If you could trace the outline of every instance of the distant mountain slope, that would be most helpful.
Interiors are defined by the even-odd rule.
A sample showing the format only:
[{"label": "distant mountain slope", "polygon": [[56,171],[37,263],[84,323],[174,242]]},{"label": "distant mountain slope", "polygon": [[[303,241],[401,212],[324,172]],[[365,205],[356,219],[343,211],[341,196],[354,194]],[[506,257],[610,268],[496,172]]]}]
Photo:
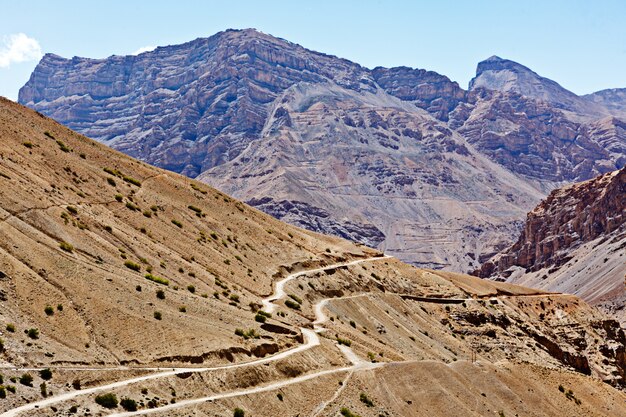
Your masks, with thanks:
[{"label": "distant mountain slope", "polygon": [[[478,264],[480,254],[493,252],[507,244],[501,237],[516,234],[515,220],[519,218],[522,210],[540,199],[541,195],[533,186],[522,183],[514,176],[468,146],[464,139],[424,112],[418,111],[410,105],[383,93],[371,94],[356,93],[336,86],[302,85],[287,91],[272,115],[260,139],[254,142],[235,159],[206,171],[197,178],[286,220],[305,226],[315,218],[315,230],[325,230],[341,236],[376,245],[387,252],[419,266],[434,268],[466,269]],[[370,223],[384,236],[371,235]]]},{"label": "distant mountain slope", "polygon": [[626,322],[626,221],[626,168],[587,181],[553,191],[544,201],[528,214],[527,220],[519,239],[514,245],[483,265],[477,274],[483,277],[501,277],[509,281],[553,291],[559,291],[577,294],[591,303],[605,307]]},{"label": "distant mountain slope", "polygon": [[580,181],[623,167],[626,162],[626,129],[609,96],[601,103],[572,93],[518,63],[493,57],[481,63],[468,92],[446,77],[435,72],[404,67],[368,69],[347,60],[316,52],[251,29],[227,31],[180,45],[163,47],[137,56],[114,56],[106,59],[64,58],[49,54],[43,58],[20,93],[19,101],[93,138],[146,162],[193,177],[198,177],[293,224],[378,247],[417,265],[461,271],[473,270],[480,261],[511,244],[525,213],[552,189],[567,182]]}]

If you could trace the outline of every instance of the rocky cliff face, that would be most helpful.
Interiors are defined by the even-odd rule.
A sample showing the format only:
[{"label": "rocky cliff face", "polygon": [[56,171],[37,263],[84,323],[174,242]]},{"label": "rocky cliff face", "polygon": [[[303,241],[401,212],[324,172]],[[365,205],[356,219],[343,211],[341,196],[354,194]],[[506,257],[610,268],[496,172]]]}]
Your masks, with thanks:
[{"label": "rocky cliff face", "polygon": [[520,237],[514,245],[483,265],[476,275],[483,277],[499,277],[556,291],[566,291],[578,294],[592,303],[604,305],[615,311],[623,309],[626,298],[625,284],[626,262],[626,168],[584,182],[553,191],[545,200],[529,213]]},{"label": "rocky cliff face", "polygon": [[585,180],[623,167],[626,162],[626,133],[624,121],[612,116],[583,122],[546,102],[512,92],[481,89],[468,92],[467,101],[457,107],[450,115],[450,125],[454,128],[481,152],[516,174],[541,182],[561,183]]},{"label": "rocky cliff face", "polygon": [[609,109],[613,95],[600,101],[577,96],[519,64],[495,57],[480,63],[469,92],[436,72],[403,67],[367,69],[353,62],[308,50],[289,42],[253,30],[229,31],[180,45],[163,47],[140,55],[96,60],[45,55],[20,93],[19,101],[89,136],[146,162],[209,182],[289,222],[323,232],[329,232],[384,249],[406,261],[435,268],[474,269],[480,260],[509,245],[525,213],[554,187],[570,181],[584,180],[622,167],[626,161],[626,131],[618,112]]}]

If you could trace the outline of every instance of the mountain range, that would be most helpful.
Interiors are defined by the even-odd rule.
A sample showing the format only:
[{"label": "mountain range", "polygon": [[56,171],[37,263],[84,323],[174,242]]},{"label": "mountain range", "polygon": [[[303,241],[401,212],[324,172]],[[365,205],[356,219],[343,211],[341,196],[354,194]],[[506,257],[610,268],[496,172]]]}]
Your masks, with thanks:
[{"label": "mountain range", "polygon": [[[626,414],[626,336],[617,322],[573,295],[555,293],[448,272],[419,269],[365,246],[288,225],[200,182],[141,162],[89,139],[24,106],[0,98],[0,379],[0,411],[3,416],[138,415],[150,413],[165,416],[213,415],[419,416],[512,415],[560,416],[565,415],[614,416]],[[613,173],[600,178],[600,186],[612,190]]]},{"label": "mountain range", "polygon": [[45,55],[19,94],[19,101],[92,138],[149,163],[204,181],[285,221],[315,231],[333,234],[378,248],[415,265],[468,272],[515,241],[527,213],[553,189],[570,182],[586,180],[623,167],[626,161],[625,90],[608,90],[580,97],[518,63],[492,56],[479,64],[468,91],[436,72],[404,67],[369,69],[344,59],[320,53],[251,29],[227,31],[179,45],[163,47],[135,56],[114,56],[105,59],[65,58],[50,54]]}]

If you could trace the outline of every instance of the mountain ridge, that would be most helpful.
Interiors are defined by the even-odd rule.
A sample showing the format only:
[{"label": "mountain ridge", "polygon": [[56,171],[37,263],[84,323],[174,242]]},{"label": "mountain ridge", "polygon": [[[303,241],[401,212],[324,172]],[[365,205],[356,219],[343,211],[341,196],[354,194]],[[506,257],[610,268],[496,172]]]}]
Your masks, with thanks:
[{"label": "mountain ridge", "polygon": [[[430,71],[405,67],[368,69],[348,60],[322,54],[254,30],[229,31],[135,56],[92,61],[80,59],[63,61],[57,66],[43,59],[20,94],[20,101],[93,138],[149,163],[207,181],[248,202],[265,202],[260,207],[288,221],[387,249],[413,264],[462,271],[474,270],[480,260],[509,245],[526,212],[551,190],[568,182],[583,180],[620,168],[626,163],[626,130],[618,114],[602,118],[553,105],[541,95],[530,97],[511,91],[488,90],[483,87],[465,90],[445,76]],[[479,187],[468,175],[468,154],[476,160],[486,182]],[[248,187],[245,182],[275,182],[277,194],[254,194],[261,187]],[[405,227],[394,227],[391,220],[402,217],[416,220]],[[319,186],[318,176],[330,187],[323,192],[309,190]],[[511,179],[521,185],[519,196],[511,187]],[[347,208],[341,193],[355,201]],[[295,213],[286,213],[285,206],[300,207]],[[307,162],[307,168],[291,165],[298,160]],[[473,189],[477,198],[469,198],[465,189]],[[345,155],[338,155],[333,149],[345,149]],[[272,153],[258,146],[266,142]],[[544,79],[533,72],[535,81]],[[245,170],[248,180],[239,177]]]}]

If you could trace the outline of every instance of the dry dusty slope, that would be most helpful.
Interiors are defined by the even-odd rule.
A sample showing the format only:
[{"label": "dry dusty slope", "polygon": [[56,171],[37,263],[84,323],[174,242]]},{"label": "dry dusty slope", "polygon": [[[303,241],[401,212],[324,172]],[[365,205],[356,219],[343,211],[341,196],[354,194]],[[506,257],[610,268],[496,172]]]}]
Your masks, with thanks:
[{"label": "dry dusty slope", "polygon": [[[141,411],[154,410],[157,415],[232,415],[235,406],[246,410],[246,416],[338,415],[342,406],[362,416],[463,415],[626,415],[626,397],[622,390],[625,375],[624,334],[618,325],[573,296],[547,294],[507,284],[497,284],[461,275],[416,269],[392,259],[378,259],[376,251],[288,226],[204,185],[146,165],[104,147],[12,102],[1,100],[0,107],[0,322],[4,386],[17,389],[0,400],[0,411],[42,399],[42,378],[37,370],[11,370],[15,367],[51,367],[52,379],[46,381],[46,396],[77,393],[74,397],[22,413],[26,415],[68,415],[74,406],[80,415],[106,415],[123,409],[108,410],[94,403],[96,391],[79,395],[77,381],[83,389],[150,374],[154,378],[105,390],[136,400]],[[372,261],[305,274],[286,284],[287,297],[276,301],[278,308],[265,324],[255,321],[255,311],[272,291],[272,283],[292,272],[369,257]],[[303,345],[303,335],[321,309],[328,318],[318,344],[274,359],[274,353]],[[223,367],[197,372],[187,368],[161,375],[153,369],[117,369],[121,367]],[[185,401],[229,393],[231,397],[185,406]],[[26,373],[35,376],[31,387],[9,379]],[[275,383],[277,389],[246,395],[239,394]],[[351,346],[352,357],[338,349],[337,339]],[[231,367],[262,358],[265,362]],[[235,334],[239,327],[251,338]]]}]

